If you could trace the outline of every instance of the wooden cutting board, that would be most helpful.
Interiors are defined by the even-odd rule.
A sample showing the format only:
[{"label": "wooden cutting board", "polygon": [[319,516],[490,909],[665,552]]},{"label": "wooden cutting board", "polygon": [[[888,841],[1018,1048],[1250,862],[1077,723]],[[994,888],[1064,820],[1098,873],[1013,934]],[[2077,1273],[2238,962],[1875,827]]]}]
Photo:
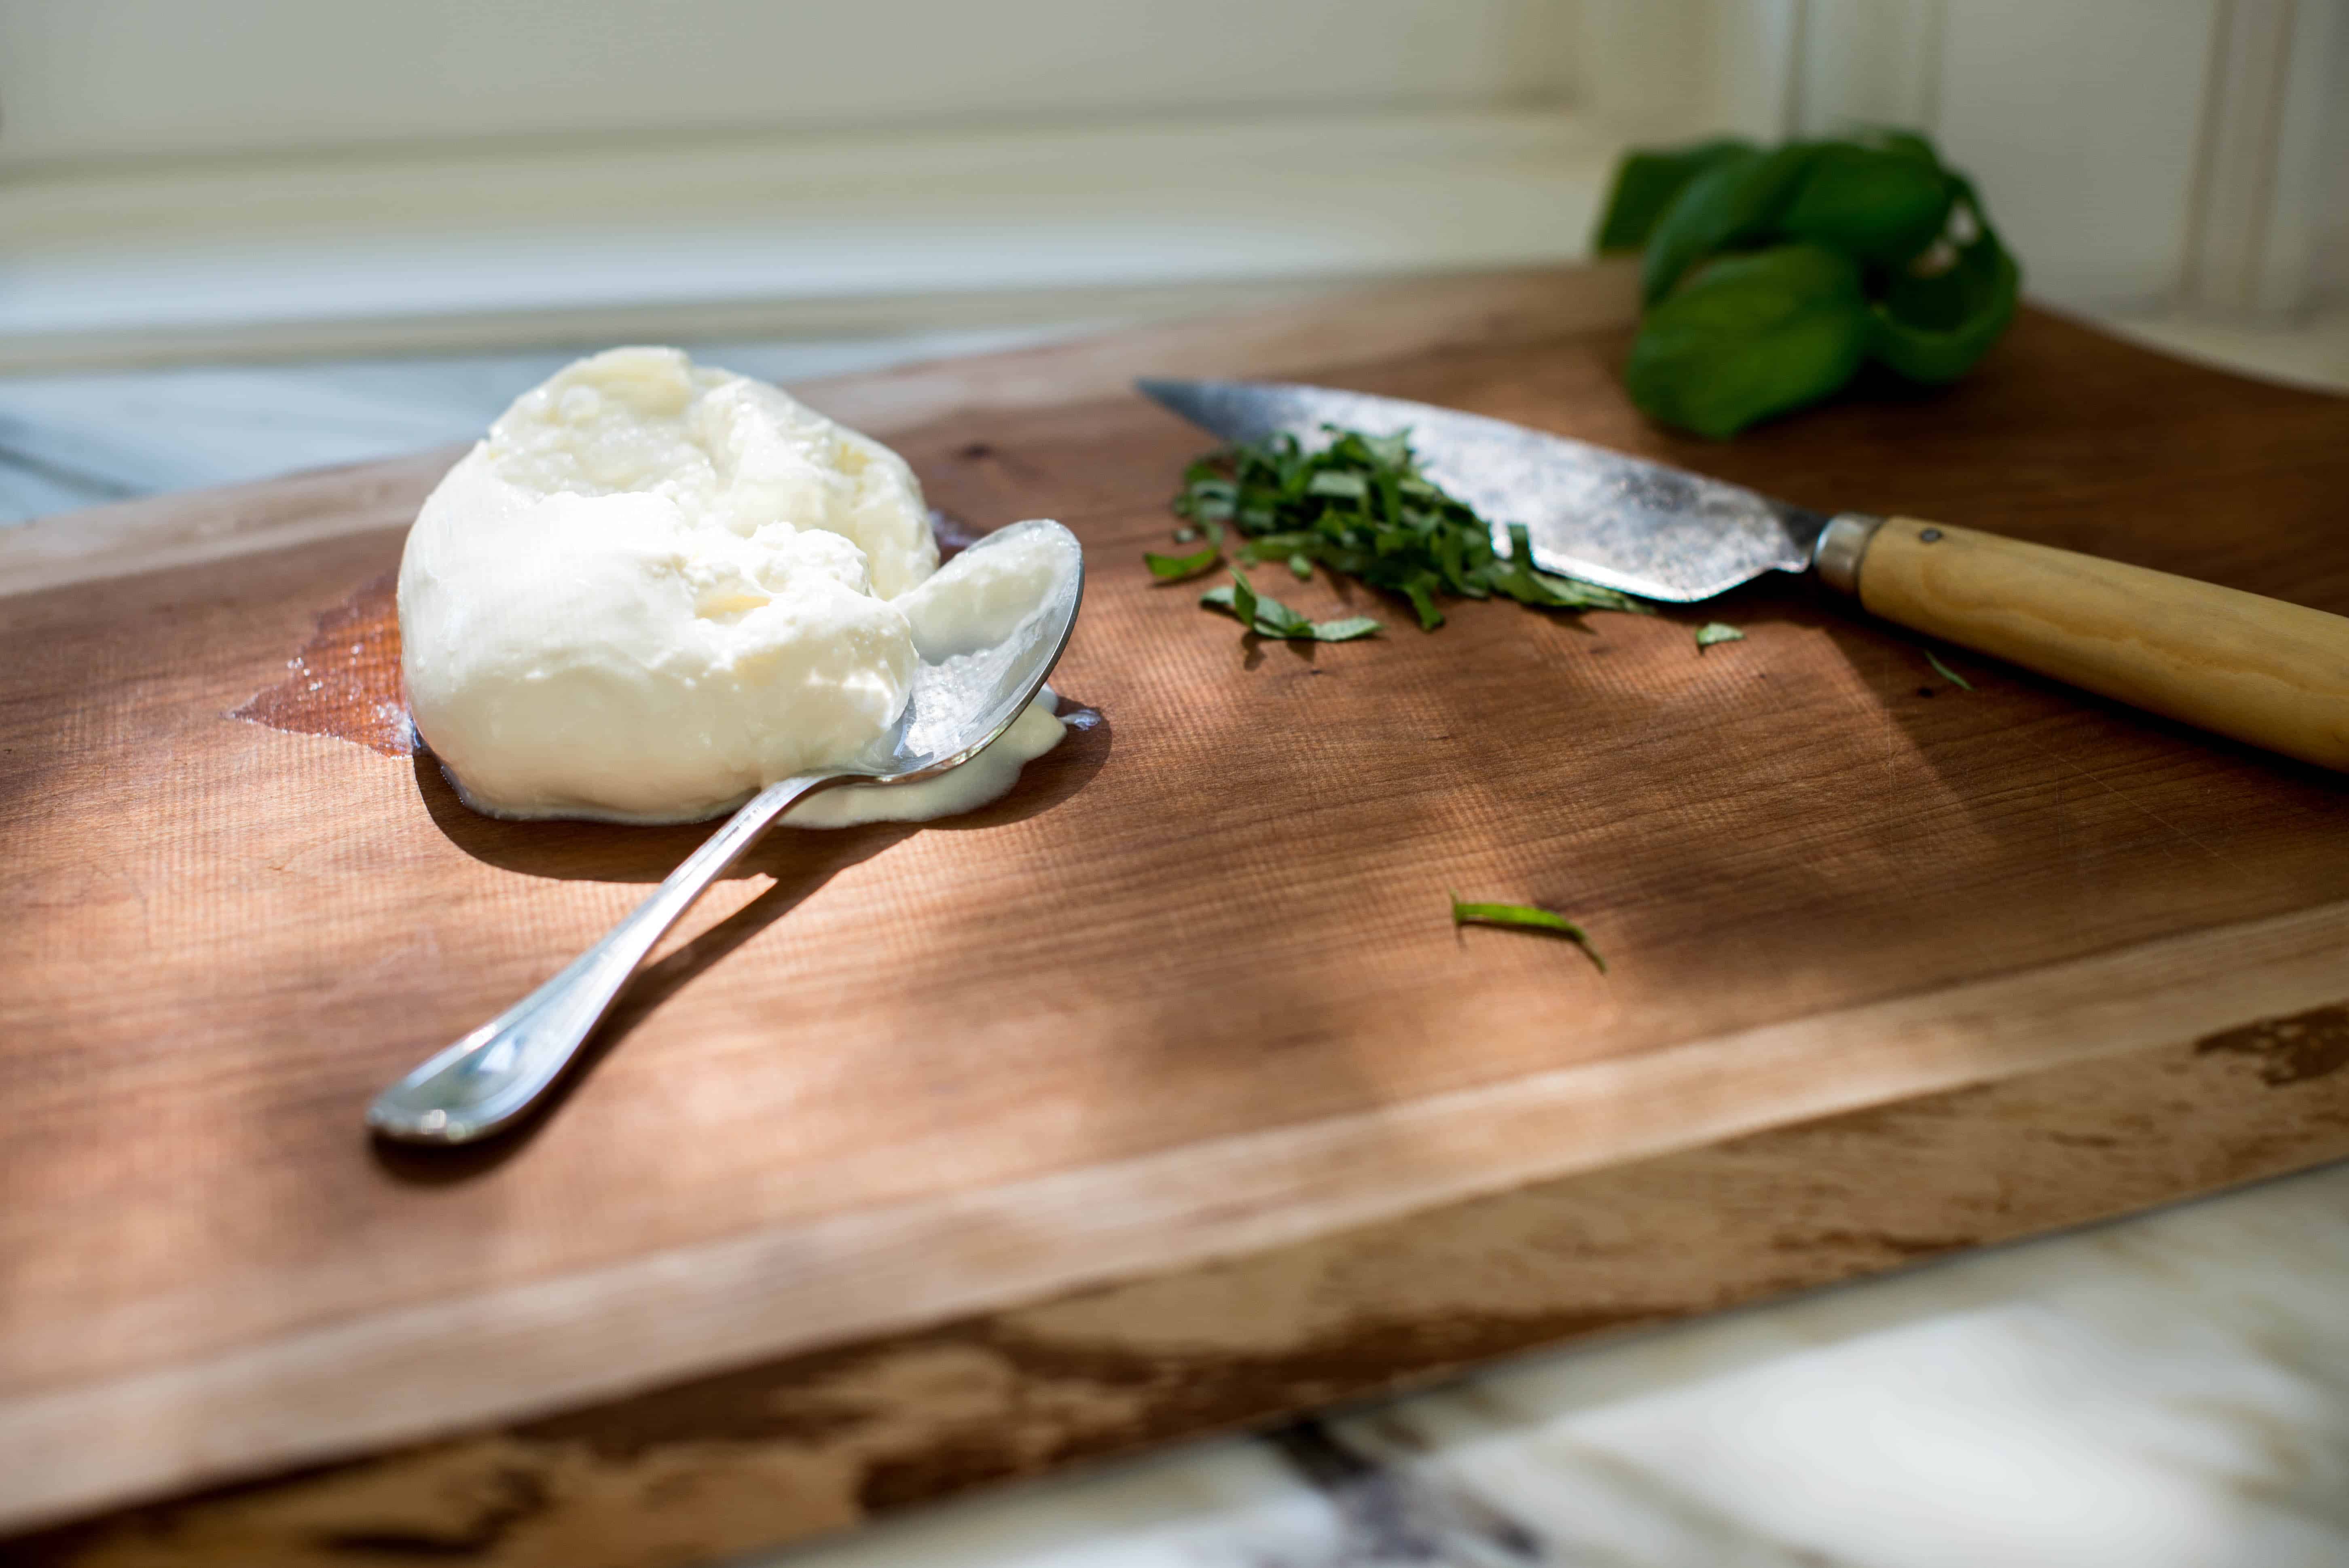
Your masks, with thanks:
[{"label": "wooden cutting board", "polygon": [[[450,453],[48,521],[0,541],[0,1514],[24,1563],[691,1564],[956,1490],[1413,1380],[1507,1351],[1668,1320],[2349,1154],[2349,797],[2343,781],[1945,650],[1962,690],[1909,641],[1786,579],[1654,619],[1465,605],[1433,636],[1364,595],[1282,588],[1303,609],[1381,614],[1383,638],[1332,647],[1259,645],[1142,569],[1198,435],[1123,389],[1135,372],[1283,374],[1455,405],[1677,461],[1815,505],[1938,516],[2349,612],[2349,403],[2200,370],[2032,313],[1971,379],[1939,397],[1875,391],[1719,446],[1667,436],[1636,417],[1615,381],[1632,308],[1620,272],[1543,273],[1390,287],[1292,312],[802,387],[803,396],[898,444],[944,511],[979,528],[1050,514],[1086,541],[1092,588],[1058,683],[1083,720],[1000,806],[937,828],[780,834],[636,989],[597,1058],[553,1112],[498,1149],[436,1157],[370,1146],[359,1113],[381,1083],[532,986],[636,901],[695,832],[488,821],[460,808],[428,758],[402,755],[388,586],[406,521]],[[1602,952],[1448,923],[1446,890],[1567,910]],[[1747,638],[1698,654],[1692,626],[1717,617]]]}]

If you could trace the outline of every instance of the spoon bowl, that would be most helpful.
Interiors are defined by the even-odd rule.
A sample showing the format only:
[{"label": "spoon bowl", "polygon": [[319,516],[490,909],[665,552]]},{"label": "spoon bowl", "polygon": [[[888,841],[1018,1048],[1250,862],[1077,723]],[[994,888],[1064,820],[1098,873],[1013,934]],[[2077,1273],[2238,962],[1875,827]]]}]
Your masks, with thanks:
[{"label": "spoon bowl", "polygon": [[379,1094],[366,1113],[369,1127],[387,1139],[410,1143],[460,1145],[494,1134],[523,1115],[562,1076],[645,957],[707,888],[743,857],[792,806],[815,792],[843,785],[890,787],[938,778],[968,761],[1001,736],[1037,696],[1066,646],[1082,598],[1082,554],[1075,537],[1056,521],[1032,521],[1010,525],[972,544],[930,583],[950,576],[959,593],[927,594],[927,583],[902,598],[919,655],[904,712],[891,732],[857,761],[779,780],[758,790],[612,931],[527,998],[438,1053]]}]

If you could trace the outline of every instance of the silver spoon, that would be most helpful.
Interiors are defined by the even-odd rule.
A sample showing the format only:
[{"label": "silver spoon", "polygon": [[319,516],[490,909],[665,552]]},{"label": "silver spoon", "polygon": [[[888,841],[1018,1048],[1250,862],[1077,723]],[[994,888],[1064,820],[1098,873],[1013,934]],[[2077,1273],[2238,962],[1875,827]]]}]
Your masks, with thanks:
[{"label": "silver spoon", "polygon": [[905,712],[895,732],[864,762],[779,780],[758,792],[611,932],[527,998],[429,1058],[379,1095],[367,1110],[367,1125],[388,1139],[417,1143],[460,1145],[498,1131],[526,1111],[560,1077],[653,946],[707,888],[745,854],[791,806],[812,793],[845,783],[897,785],[935,778],[966,762],[1001,735],[1037,696],[1066,645],[1083,593],[1081,554],[1074,536],[1055,521],[1015,523],[969,546],[966,558],[1025,541],[1062,549],[1067,562],[1051,588],[1032,608],[992,606],[998,619],[1018,618],[1009,625],[960,624],[947,631],[948,651],[943,655],[933,637],[915,675]]}]

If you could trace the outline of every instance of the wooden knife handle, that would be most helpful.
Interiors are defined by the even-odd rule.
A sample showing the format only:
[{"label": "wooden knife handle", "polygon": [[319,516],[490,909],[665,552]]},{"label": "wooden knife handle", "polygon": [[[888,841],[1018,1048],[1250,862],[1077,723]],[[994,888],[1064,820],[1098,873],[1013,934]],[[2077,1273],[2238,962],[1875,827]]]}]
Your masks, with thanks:
[{"label": "wooden knife handle", "polygon": [[1886,520],[1858,548],[1847,571],[1865,608],[1876,615],[2140,707],[2329,769],[2349,770],[2349,618],[2191,579],[1966,529],[1898,517]]}]

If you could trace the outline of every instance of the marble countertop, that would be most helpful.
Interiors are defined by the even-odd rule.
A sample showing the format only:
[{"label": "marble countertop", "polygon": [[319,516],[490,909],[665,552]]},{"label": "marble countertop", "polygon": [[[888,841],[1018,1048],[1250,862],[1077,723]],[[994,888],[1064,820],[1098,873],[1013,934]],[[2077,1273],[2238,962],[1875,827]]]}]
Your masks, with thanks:
[{"label": "marble countertop", "polygon": [[[988,1494],[759,1561],[781,1568],[1397,1568],[1408,1564],[1640,1568],[1971,1568],[1983,1564],[2137,1568],[2314,1568],[2349,1561],[2349,1169],[2342,1165],[2140,1217],[1486,1371],[1438,1389],[1053,1481]],[[474,436],[512,397],[569,357],[554,353],[0,379],[0,523],[137,495],[392,454]],[[696,346],[701,356],[783,382],[1052,336],[998,330],[858,340]],[[2142,337],[2317,384],[2349,385],[2349,356],[2298,333],[2202,333],[2154,322],[2130,325]]]}]

